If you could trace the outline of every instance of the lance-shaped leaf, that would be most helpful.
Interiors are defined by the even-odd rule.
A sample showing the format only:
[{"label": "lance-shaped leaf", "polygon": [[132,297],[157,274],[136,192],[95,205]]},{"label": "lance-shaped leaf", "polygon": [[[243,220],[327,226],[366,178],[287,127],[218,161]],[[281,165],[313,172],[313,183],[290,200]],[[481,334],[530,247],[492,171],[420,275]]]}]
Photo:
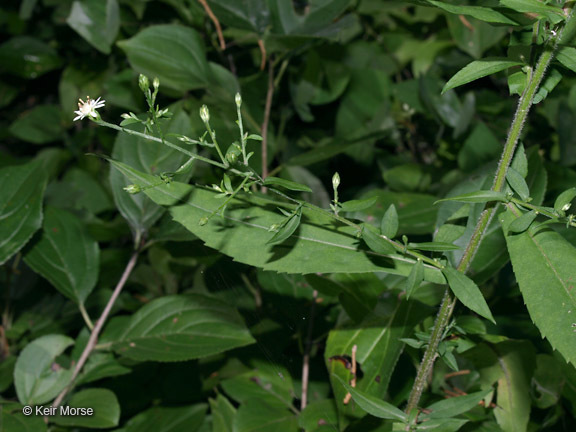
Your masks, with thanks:
[{"label": "lance-shaped leaf", "polygon": [[472,192],[464,194],[446,198],[436,201],[436,203],[447,201],[468,202],[476,203],[489,202],[494,201],[507,202],[508,200],[506,193],[489,190],[482,190],[480,191]]},{"label": "lance-shaped leaf", "polygon": [[300,207],[283,222],[280,227],[276,233],[266,244],[272,245],[279,244],[283,242],[289,238],[297,229],[301,221],[302,211]]},{"label": "lance-shaped leaf", "polygon": [[406,294],[408,300],[412,294],[413,294],[423,280],[423,275],[424,269],[422,260],[418,260],[414,266],[407,279],[406,286]]},{"label": "lance-shaped leaf", "polygon": [[482,21],[492,23],[513,25],[517,24],[516,22],[510,19],[510,18],[494,9],[480,6],[458,5],[432,0],[424,0],[428,5],[435,6],[450,13],[458,15],[467,15]]},{"label": "lance-shaped leaf", "polygon": [[506,174],[506,179],[511,188],[519,195],[522,200],[527,200],[530,194],[529,188],[527,183],[523,176],[518,171],[511,167],[510,167]]},{"label": "lance-shaped leaf", "polygon": [[[280,245],[265,245],[270,238],[269,226],[282,223],[283,217],[277,213],[277,207],[284,207],[293,211],[298,207],[274,201],[267,197],[242,194],[231,200],[223,217],[213,217],[206,225],[199,225],[200,220],[211,215],[221,204],[213,191],[173,181],[170,185],[163,185],[145,190],[146,194],[157,203],[169,207],[173,218],[210,246],[240,262],[269,270],[288,273],[342,273],[385,272],[407,276],[415,261],[397,254],[386,255],[365,249],[357,237],[357,228],[338,224],[326,213],[302,207],[302,219],[298,231]],[[122,163],[110,160],[112,164],[134,183],[144,186],[158,184],[157,178],[138,171]],[[425,264],[425,280],[436,283],[446,283],[439,269]]]},{"label": "lance-shaped leaf", "polygon": [[398,232],[399,223],[398,220],[398,214],[395,205],[391,204],[388,209],[385,213],[382,219],[381,224],[381,234],[389,238],[394,238]]},{"label": "lance-shaped leaf", "polygon": [[98,243],[89,236],[81,220],[72,214],[64,210],[48,207],[46,213],[41,237],[26,254],[24,258],[25,262],[35,271],[51,282],[54,287],[67,297],[79,304],[83,304],[96,285],[99,269],[99,252]]},{"label": "lance-shaped leaf", "polygon": [[38,160],[22,165],[0,169],[0,208],[0,265],[4,263],[24,246],[40,227],[42,222],[42,203],[47,177],[45,171],[40,168],[41,164]]},{"label": "lance-shaped leaf", "polygon": [[464,396],[454,397],[434,403],[427,407],[426,408],[426,412],[431,412],[424,417],[433,419],[436,418],[450,418],[466,412],[478,405],[485,397],[493,391],[492,389],[486,390],[470,394]]},{"label": "lance-shaped leaf", "polygon": [[521,62],[510,60],[506,58],[487,58],[475,61],[470,63],[458,72],[447,82],[442,90],[442,93],[459,86],[469,83],[478,79],[507,69],[514,66],[522,65]]},{"label": "lance-shaped leaf", "polygon": [[341,211],[346,212],[352,212],[364,210],[369,208],[376,203],[378,197],[373,197],[368,199],[356,200],[352,200],[341,203]]},{"label": "lance-shaped leaf", "polygon": [[575,336],[576,292],[573,288],[576,284],[576,249],[556,232],[545,229],[537,230],[529,229],[520,234],[510,234],[510,226],[517,217],[507,211],[501,219],[506,236],[506,240],[514,272],[521,292],[531,318],[544,337],[548,339],[553,348],[558,350],[566,360],[576,366],[576,345],[574,341]]},{"label": "lance-shaped leaf", "polygon": [[133,315],[122,334],[111,344],[114,350],[123,355],[139,361],[181,361],[205,357],[255,342],[237,311],[226,304],[213,298],[196,294],[189,295],[167,296],[150,302]]},{"label": "lance-shaped leaf", "polygon": [[295,191],[310,192],[314,192],[308,186],[295,182],[280,178],[274,177],[267,177],[264,182],[264,186],[278,186],[290,190]]},{"label": "lance-shaped leaf", "polygon": [[454,268],[447,265],[442,271],[446,278],[451,289],[457,298],[467,307],[473,311],[495,323],[495,321],[487,304],[478,286],[468,277]]},{"label": "lance-shaped leaf", "polygon": [[523,214],[518,218],[511,222],[509,227],[509,231],[514,233],[518,233],[526,231],[535,219],[537,215],[535,211],[533,210]]},{"label": "lance-shaped leaf", "polygon": [[559,195],[555,201],[554,205],[554,209],[558,211],[568,211],[571,206],[572,201],[576,198],[576,186],[563,192]]}]

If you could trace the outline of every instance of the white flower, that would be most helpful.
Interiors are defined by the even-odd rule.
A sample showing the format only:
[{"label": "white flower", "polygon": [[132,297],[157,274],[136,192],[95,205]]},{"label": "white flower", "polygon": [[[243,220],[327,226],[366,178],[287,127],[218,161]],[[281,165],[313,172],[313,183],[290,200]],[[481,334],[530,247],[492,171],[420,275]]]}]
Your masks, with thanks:
[{"label": "white flower", "polygon": [[101,108],[105,106],[105,100],[100,100],[100,96],[97,100],[92,100],[88,95],[85,103],[82,99],[79,99],[78,107],[79,109],[74,113],[78,115],[74,119],[74,121],[83,119],[87,116],[94,118],[97,118],[97,114],[96,109]]}]

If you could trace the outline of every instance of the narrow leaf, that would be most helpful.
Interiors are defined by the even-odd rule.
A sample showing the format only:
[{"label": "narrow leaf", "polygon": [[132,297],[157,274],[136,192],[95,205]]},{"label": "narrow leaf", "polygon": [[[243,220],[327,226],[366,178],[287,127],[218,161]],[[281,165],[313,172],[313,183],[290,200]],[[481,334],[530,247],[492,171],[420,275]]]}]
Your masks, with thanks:
[{"label": "narrow leaf", "polygon": [[365,242],[368,247],[375,252],[383,254],[394,254],[396,251],[394,247],[388,242],[379,235],[373,231],[373,229],[371,226],[365,225],[362,234],[362,238]]},{"label": "narrow leaf", "polygon": [[507,69],[514,66],[519,66],[523,63],[516,61],[510,60],[506,58],[486,58],[480,60],[474,61],[470,63],[454,75],[446,84],[442,90],[442,93],[459,86],[469,83],[478,79]]},{"label": "narrow leaf", "polygon": [[543,2],[539,0],[500,0],[500,4],[511,9],[516,12],[531,13],[535,13],[540,14],[550,19],[553,23],[557,23],[563,20],[565,17],[562,9],[558,7],[547,5]]},{"label": "narrow leaf", "polygon": [[161,297],[148,303],[132,316],[124,331],[111,346],[116,352],[130,358],[141,361],[181,361],[205,357],[250,344],[254,342],[237,311],[221,301],[198,294]]},{"label": "narrow leaf", "polygon": [[426,3],[437,7],[453,14],[460,15],[467,15],[482,21],[493,23],[501,24],[516,25],[517,23],[509,18],[505,15],[493,9],[480,6],[456,5],[438,1],[430,0],[426,0]]},{"label": "narrow leaf", "polygon": [[426,411],[432,411],[426,417],[433,419],[450,418],[466,412],[477,406],[485,397],[493,391],[492,389],[482,391],[463,396],[454,397],[434,403],[427,407],[426,406]]},{"label": "narrow leaf", "polygon": [[385,213],[382,219],[381,224],[381,234],[389,238],[394,238],[397,234],[399,225],[398,218],[398,214],[395,205],[391,204],[388,209]]},{"label": "narrow leaf", "polygon": [[435,251],[440,252],[457,250],[461,248],[456,245],[450,243],[442,242],[423,242],[419,243],[408,243],[408,249],[412,249],[426,251]]},{"label": "narrow leaf", "polygon": [[264,186],[278,186],[290,190],[295,191],[310,192],[314,192],[307,186],[299,183],[284,179],[276,177],[267,177],[264,181]]},{"label": "narrow leaf", "polygon": [[558,211],[568,211],[571,206],[572,201],[576,198],[576,187],[568,189],[563,192],[559,195],[555,201],[554,205],[554,209]]},{"label": "narrow leaf", "polygon": [[341,211],[346,212],[351,212],[364,210],[369,208],[373,206],[377,201],[377,197],[367,198],[369,199],[356,200],[352,200],[341,203]]},{"label": "narrow leaf", "polygon": [[504,192],[499,192],[488,190],[483,190],[446,198],[439,200],[435,203],[447,201],[468,202],[476,203],[496,201],[507,202],[508,198]]},{"label": "narrow leaf", "polygon": [[406,294],[408,300],[412,294],[413,294],[423,280],[424,272],[423,262],[419,259],[415,264],[412,269],[407,279],[406,286]]},{"label": "narrow leaf", "polygon": [[495,323],[495,321],[487,304],[478,286],[469,278],[454,268],[447,266],[442,271],[446,278],[451,289],[457,298],[468,308],[489,320]]},{"label": "narrow leaf", "polygon": [[375,417],[400,421],[405,422],[407,417],[405,413],[391,404],[366,393],[357,389],[353,388],[348,384],[343,381],[340,377],[336,377],[345,388],[349,392],[356,403],[367,412]]},{"label": "narrow leaf", "polygon": [[506,179],[511,188],[514,190],[523,201],[525,201],[529,198],[530,194],[529,188],[527,183],[523,176],[517,171],[511,167],[507,170]]},{"label": "narrow leaf", "polygon": [[511,222],[508,228],[510,232],[516,233],[520,233],[526,231],[530,226],[536,217],[537,216],[536,211],[532,210],[523,214],[518,218]]},{"label": "narrow leaf", "polygon": [[283,224],[273,237],[265,244],[274,245],[279,244],[283,242],[289,238],[297,229],[300,224],[302,211],[299,208],[295,213],[290,216],[285,224]]}]

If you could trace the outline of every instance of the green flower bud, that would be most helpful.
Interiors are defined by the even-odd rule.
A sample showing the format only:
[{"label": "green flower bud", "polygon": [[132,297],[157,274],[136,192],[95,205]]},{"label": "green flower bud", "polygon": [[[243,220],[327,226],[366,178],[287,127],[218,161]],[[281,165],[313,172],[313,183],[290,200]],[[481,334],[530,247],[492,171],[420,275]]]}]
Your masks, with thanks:
[{"label": "green flower bud", "polygon": [[142,74],[140,74],[139,77],[139,86],[142,92],[146,93],[149,89],[149,81],[148,77]]},{"label": "green flower bud", "polygon": [[153,86],[155,90],[158,90],[160,83],[159,79],[157,78],[159,77],[155,77],[153,81]]},{"label": "green flower bud", "polygon": [[199,221],[199,225],[202,226],[206,225],[208,221],[208,218],[206,217],[202,217]]},{"label": "green flower bud", "polygon": [[122,188],[126,191],[131,194],[136,194],[141,192],[142,190],[141,186],[134,184],[132,184]]},{"label": "green flower bud", "polygon": [[240,94],[241,93],[236,93],[235,98],[235,102],[238,108],[240,108],[242,104],[242,98]]},{"label": "green flower bud", "polygon": [[228,147],[228,148],[225,156],[226,160],[232,164],[235,164],[238,160],[241,154],[241,148],[239,148],[237,144],[233,144]]},{"label": "green flower bud", "polygon": [[340,177],[338,172],[337,172],[333,175],[332,179],[332,183],[333,187],[334,190],[338,189],[338,188],[340,184]]},{"label": "green flower bud", "polygon": [[202,120],[204,123],[208,123],[210,119],[210,116],[208,108],[206,105],[203,105],[200,109],[200,116]]}]

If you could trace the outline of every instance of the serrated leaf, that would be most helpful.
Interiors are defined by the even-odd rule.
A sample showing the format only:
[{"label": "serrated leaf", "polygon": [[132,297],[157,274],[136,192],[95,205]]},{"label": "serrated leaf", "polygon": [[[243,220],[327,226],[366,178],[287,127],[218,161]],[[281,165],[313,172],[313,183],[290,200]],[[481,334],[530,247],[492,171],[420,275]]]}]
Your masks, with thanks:
[{"label": "serrated leaf", "polygon": [[75,393],[66,403],[63,409],[74,408],[90,408],[94,411],[92,415],[59,415],[50,417],[50,421],[61,426],[72,426],[101,429],[114,427],[118,425],[120,417],[120,406],[117,397],[110,389],[91,388]]},{"label": "serrated leaf", "polygon": [[237,311],[226,304],[213,298],[197,294],[167,296],[154,300],[143,307],[134,314],[123,332],[112,344],[112,348],[118,353],[130,358],[141,361],[181,361],[205,357],[250,344],[254,341]]},{"label": "serrated leaf", "polygon": [[493,391],[493,389],[486,390],[470,394],[464,396],[454,397],[434,403],[427,407],[426,408],[426,412],[430,411],[430,413],[424,416],[433,419],[450,418],[466,412],[478,405],[485,397]]},{"label": "serrated leaf", "polygon": [[460,302],[467,307],[485,318],[495,323],[494,319],[488,306],[478,286],[468,277],[454,268],[447,265],[442,271],[446,278],[451,289]]},{"label": "serrated leaf", "polygon": [[310,192],[314,192],[308,186],[295,182],[280,178],[274,177],[267,177],[264,181],[264,186],[278,186],[290,190],[295,191]]},{"label": "serrated leaf", "polygon": [[42,202],[47,180],[46,172],[41,169],[41,161],[33,161],[26,164],[0,169],[0,190],[4,191],[0,195],[0,265],[3,264],[23,247],[40,227],[42,222]]},{"label": "serrated leaf", "polygon": [[42,235],[36,243],[29,249],[24,257],[25,262],[35,271],[51,282],[53,286],[65,296],[77,303],[83,304],[94,288],[98,279],[99,269],[99,244],[90,237],[81,220],[72,214],[64,210],[48,207],[44,218]]},{"label": "serrated leaf", "polygon": [[20,354],[16,363],[14,373],[14,383],[19,401],[27,405],[39,405],[49,401],[58,395],[68,384],[72,376],[72,370],[65,369],[60,367],[54,367],[55,360],[65,349],[74,344],[74,340],[64,335],[46,335],[34,340],[25,347]]},{"label": "serrated leaf", "polygon": [[377,201],[377,197],[372,197],[372,198],[357,200],[351,200],[341,203],[341,212],[350,212],[361,211],[369,208],[373,206]]},{"label": "serrated leaf", "polygon": [[364,410],[375,417],[400,421],[405,422],[407,418],[406,414],[402,411],[389,403],[375,397],[360,390],[353,388],[348,384],[343,381],[339,376],[334,377],[342,384],[347,391],[351,393],[353,400]]},{"label": "serrated leaf", "polygon": [[398,222],[398,214],[395,205],[391,204],[385,213],[382,219],[381,224],[381,234],[389,238],[393,238],[397,235],[399,223]]},{"label": "serrated leaf", "polygon": [[536,211],[532,210],[523,214],[518,218],[511,222],[508,228],[510,232],[516,233],[520,233],[526,231],[530,226],[536,217],[537,216]]},{"label": "serrated leaf", "polygon": [[396,254],[396,249],[391,244],[376,233],[373,227],[365,225],[362,233],[362,238],[368,247],[373,251],[382,254]]},{"label": "serrated leaf", "polygon": [[[220,201],[213,198],[216,192],[173,181],[170,185],[162,185],[146,191],[146,195],[161,205],[168,206],[173,217],[208,245],[241,262],[268,270],[289,273],[341,273],[384,272],[408,276],[414,261],[398,255],[383,255],[362,248],[355,227],[334,225],[334,219],[324,213],[303,208],[299,232],[283,244],[275,246],[265,245],[270,236],[268,229],[272,224],[280,224],[284,219],[275,211],[278,206],[293,209],[297,207],[276,202],[266,197],[241,194],[231,200],[226,215],[214,219],[202,227],[198,222],[218,208]],[[130,182],[145,185],[155,184],[156,180],[153,176],[140,172],[122,163],[111,160],[112,165],[129,178]],[[425,280],[436,283],[444,283],[445,279],[438,269],[425,265]],[[322,257],[317,260],[310,257]]]},{"label": "serrated leaf", "polygon": [[424,269],[422,260],[417,260],[410,273],[407,279],[406,286],[406,296],[408,300],[412,294],[413,294],[423,280],[423,271]]},{"label": "serrated leaf", "polygon": [[529,198],[530,194],[529,188],[523,176],[517,171],[514,168],[510,167],[506,174],[506,179],[511,188],[514,190],[523,201],[525,201]]},{"label": "serrated leaf", "polygon": [[576,249],[556,232],[543,229],[535,232],[528,230],[520,234],[509,235],[509,226],[515,218],[509,211],[501,217],[514,272],[523,297],[531,318],[540,331],[542,335],[548,339],[554,349],[558,350],[564,357],[569,362],[576,366],[576,344],[573,343],[576,308],[576,301],[574,287],[576,279]]},{"label": "serrated leaf", "polygon": [[558,211],[567,211],[570,207],[572,202],[576,196],[576,187],[565,190],[559,195],[555,201],[554,205],[554,209]]},{"label": "serrated leaf", "polygon": [[282,224],[282,225],[274,235],[266,244],[270,245],[274,245],[279,244],[283,242],[289,238],[297,229],[301,222],[301,218],[302,212],[300,207],[294,214],[291,214],[286,222]]},{"label": "serrated leaf", "polygon": [[519,66],[523,63],[505,58],[484,58],[486,59],[477,60],[470,63],[458,72],[447,82],[442,90],[442,94],[449,90],[476,80],[507,69],[514,66]]},{"label": "serrated leaf", "polygon": [[499,192],[488,190],[482,190],[451,197],[446,198],[436,201],[436,203],[447,201],[467,202],[478,203],[495,201],[506,202],[509,200],[504,192]]}]

